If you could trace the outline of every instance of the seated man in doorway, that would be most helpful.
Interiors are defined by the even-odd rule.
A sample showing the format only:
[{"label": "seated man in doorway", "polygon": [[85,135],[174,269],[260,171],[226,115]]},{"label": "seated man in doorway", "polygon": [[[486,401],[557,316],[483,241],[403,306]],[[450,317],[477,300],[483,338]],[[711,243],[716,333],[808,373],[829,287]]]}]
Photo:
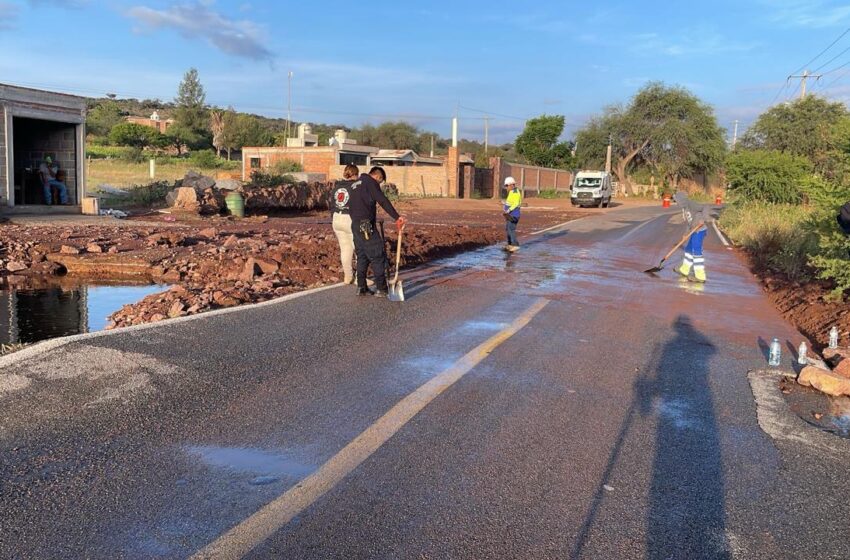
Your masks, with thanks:
[{"label": "seated man in doorway", "polygon": [[53,165],[52,157],[47,156],[39,167],[39,175],[42,182],[45,202],[48,206],[53,204],[52,188],[56,188],[60,204],[67,205],[68,201],[67,188],[64,182],[60,181],[57,177],[58,171],[58,165]]}]

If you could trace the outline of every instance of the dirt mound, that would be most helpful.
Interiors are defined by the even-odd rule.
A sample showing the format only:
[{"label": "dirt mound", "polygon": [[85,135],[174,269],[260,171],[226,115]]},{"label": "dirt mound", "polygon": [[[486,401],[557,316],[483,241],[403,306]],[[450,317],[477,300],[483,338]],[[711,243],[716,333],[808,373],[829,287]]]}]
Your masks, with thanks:
[{"label": "dirt mound", "polygon": [[313,183],[299,183],[291,185],[283,185],[271,187],[264,187],[252,185],[246,185],[239,189],[245,200],[245,209],[254,212],[266,212],[278,210],[294,210],[307,211],[328,208],[328,198],[332,189],[332,184],[315,182]]}]

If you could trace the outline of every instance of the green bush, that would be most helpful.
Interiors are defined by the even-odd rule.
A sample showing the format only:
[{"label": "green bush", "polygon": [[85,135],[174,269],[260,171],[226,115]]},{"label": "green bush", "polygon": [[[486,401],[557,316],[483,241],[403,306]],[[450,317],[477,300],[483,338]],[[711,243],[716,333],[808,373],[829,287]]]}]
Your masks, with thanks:
[{"label": "green bush", "polygon": [[541,190],[537,197],[543,199],[570,198],[570,191],[560,191],[553,189],[548,189],[546,190]]},{"label": "green bush", "polygon": [[812,164],[805,158],[772,150],[741,150],[729,155],[726,162],[726,173],[734,203],[743,203],[756,201],[777,204],[798,204],[802,198],[802,186],[811,173]]},{"label": "green bush", "polygon": [[804,188],[806,195],[814,209],[811,213],[807,222],[809,232],[817,238],[817,251],[813,253],[809,263],[816,269],[818,278],[834,281],[834,287],[832,294],[833,299],[840,299],[850,288],[850,236],[846,235],[838,225],[837,218],[841,206],[850,200],[850,187],[833,183],[817,177],[812,177]]},{"label": "green bush", "polygon": [[89,143],[86,148],[86,152],[87,156],[96,159],[123,159],[132,148],[124,146],[113,146],[101,145],[94,143]]},{"label": "green bush", "polygon": [[188,160],[191,164],[203,169],[221,169],[234,170],[240,168],[240,162],[223,159],[217,156],[214,152],[207,150],[198,150],[193,152],[189,155]]},{"label": "green bush", "polygon": [[289,160],[282,160],[275,163],[271,168],[273,173],[279,175],[285,175],[289,173],[299,172],[303,172],[303,167],[297,162]]},{"label": "green bush", "polygon": [[720,225],[733,241],[747,250],[750,255],[757,270],[782,273],[794,281],[803,281],[810,277],[809,256],[817,251],[817,237],[808,227],[811,210],[799,205],[754,203],[735,205],[725,209],[720,220]]},{"label": "green bush", "polygon": [[275,187],[283,185],[289,185],[297,183],[295,179],[292,175],[283,174],[269,173],[257,170],[251,173],[251,185],[262,188],[267,187]]}]

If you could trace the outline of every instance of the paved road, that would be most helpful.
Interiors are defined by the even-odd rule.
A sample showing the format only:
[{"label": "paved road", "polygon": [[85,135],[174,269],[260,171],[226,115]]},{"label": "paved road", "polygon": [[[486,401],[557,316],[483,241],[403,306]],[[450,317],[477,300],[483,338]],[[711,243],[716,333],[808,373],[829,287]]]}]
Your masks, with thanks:
[{"label": "paved road", "polygon": [[742,262],[712,232],[707,245],[710,282],[705,287],[679,280],[669,268],[654,279],[639,272],[657,261],[683,226],[675,212],[626,207],[535,236],[525,235],[523,250],[512,256],[490,247],[408,273],[405,304],[354,297],[350,288],[339,287],[260,307],[71,342],[40,355],[0,361],[0,557],[5,558],[691,558],[847,558],[850,554],[850,516],[847,442],[819,432],[786,413],[775,396],[775,378],[759,378],[759,415],[747,373],[765,365],[758,338],[799,342],[799,335],[775,313]]}]

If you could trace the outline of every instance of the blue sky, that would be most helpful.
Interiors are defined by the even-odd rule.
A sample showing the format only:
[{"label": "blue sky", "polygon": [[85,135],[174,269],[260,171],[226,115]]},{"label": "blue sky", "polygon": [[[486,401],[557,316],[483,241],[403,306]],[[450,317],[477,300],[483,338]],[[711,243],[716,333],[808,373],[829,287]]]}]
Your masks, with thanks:
[{"label": "blue sky", "polygon": [[[90,95],[114,92],[124,96],[171,99],[186,68],[197,67],[210,103],[271,116],[285,116],[287,71],[293,70],[293,119],[352,125],[401,118],[448,137],[451,117],[459,107],[463,137],[482,138],[484,110],[490,114],[491,142],[509,141],[523,127],[522,119],[545,113],[565,114],[568,124],[566,136],[606,105],[625,101],[649,79],[683,85],[714,106],[721,124],[731,129],[734,118],[746,125],[775,99],[784,100],[793,94],[796,83],[779,94],[787,76],[816,55],[850,25],[850,5],[826,0],[762,0],[703,3],[657,1],[604,3],[539,1],[531,3],[500,1],[434,2],[362,1],[247,1],[243,2],[126,0],[0,0],[0,81]],[[826,76],[811,89],[844,101],[850,93],[850,65]],[[850,33],[812,65],[812,70],[840,54],[820,71],[824,72],[850,61]]]}]

